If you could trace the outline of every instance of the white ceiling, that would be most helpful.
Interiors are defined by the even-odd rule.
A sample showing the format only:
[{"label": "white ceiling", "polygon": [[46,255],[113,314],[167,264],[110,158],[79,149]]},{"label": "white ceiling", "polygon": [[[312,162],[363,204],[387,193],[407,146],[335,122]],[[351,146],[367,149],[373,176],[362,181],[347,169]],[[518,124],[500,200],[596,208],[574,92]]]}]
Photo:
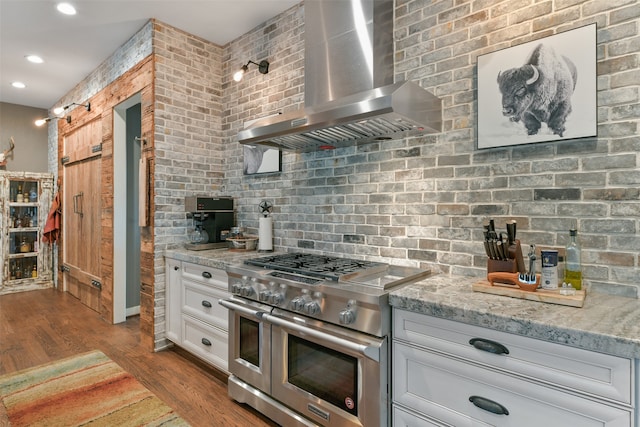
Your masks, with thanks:
[{"label": "white ceiling", "polygon": [[[0,0],[0,102],[4,102],[40,108],[49,108],[99,65],[143,26],[149,19],[153,18],[217,44],[224,45],[301,1],[299,0],[65,0],[76,7],[78,13],[74,16],[61,15],[56,9],[57,0]],[[45,60],[44,64],[32,64],[24,58],[30,54],[37,54]],[[28,85],[25,89],[12,88],[11,83],[17,80]]]}]

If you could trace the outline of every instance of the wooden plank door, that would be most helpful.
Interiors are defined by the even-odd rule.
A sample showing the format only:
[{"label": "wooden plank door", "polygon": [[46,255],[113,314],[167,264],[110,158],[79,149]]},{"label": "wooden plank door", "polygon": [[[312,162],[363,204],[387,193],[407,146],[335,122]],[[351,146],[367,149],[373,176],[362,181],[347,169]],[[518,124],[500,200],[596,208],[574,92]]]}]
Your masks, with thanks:
[{"label": "wooden plank door", "polygon": [[64,137],[63,175],[63,237],[62,264],[64,284],[64,289],[76,297],[84,304],[100,313],[101,272],[101,121],[95,120]]}]

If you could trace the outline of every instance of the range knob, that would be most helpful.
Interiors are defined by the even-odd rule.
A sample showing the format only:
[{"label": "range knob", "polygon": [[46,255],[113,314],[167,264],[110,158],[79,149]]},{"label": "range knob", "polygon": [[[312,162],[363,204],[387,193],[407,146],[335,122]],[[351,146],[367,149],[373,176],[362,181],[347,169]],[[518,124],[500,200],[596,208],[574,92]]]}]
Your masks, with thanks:
[{"label": "range knob", "polygon": [[291,300],[291,308],[295,311],[301,311],[304,309],[305,303],[305,297],[303,296],[297,296]]},{"label": "range knob", "polygon": [[236,294],[240,294],[241,292],[241,288],[242,288],[241,284],[236,282],[237,283],[233,283],[231,289],[232,293]]},{"label": "range knob", "polygon": [[301,293],[300,295],[295,297],[291,300],[290,305],[291,309],[295,311],[302,312],[304,309],[305,304],[310,301],[309,296],[309,291],[306,289],[302,289]]},{"label": "range knob", "polygon": [[279,305],[283,302],[284,298],[283,294],[279,292],[272,292],[270,296],[270,300],[271,304],[275,305]]},{"label": "range knob", "polygon": [[344,325],[348,325],[354,323],[356,319],[356,306],[357,302],[354,300],[349,300],[345,309],[339,312],[339,323]]},{"label": "range knob", "polygon": [[321,309],[319,303],[316,301],[311,301],[304,304],[304,310],[307,314],[312,315],[316,315],[320,313]]},{"label": "range knob", "polygon": [[269,302],[271,295],[271,291],[265,289],[259,292],[258,297],[259,301],[264,302]]},{"label": "range knob", "polygon": [[340,310],[339,316],[339,320],[340,324],[347,325],[351,324],[355,322],[356,316],[355,312],[348,308],[341,311]]},{"label": "range knob", "polygon": [[253,287],[249,285],[245,285],[241,287],[241,295],[246,297],[250,297],[254,295],[255,292]]}]

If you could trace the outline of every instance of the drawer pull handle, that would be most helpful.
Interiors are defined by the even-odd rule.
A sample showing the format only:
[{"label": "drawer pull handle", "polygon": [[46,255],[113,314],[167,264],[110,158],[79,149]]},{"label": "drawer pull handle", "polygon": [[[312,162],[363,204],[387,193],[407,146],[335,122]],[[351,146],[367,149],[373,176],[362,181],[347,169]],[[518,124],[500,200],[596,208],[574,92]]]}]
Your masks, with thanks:
[{"label": "drawer pull handle", "polygon": [[495,354],[509,354],[509,350],[503,345],[497,342],[485,339],[479,338],[472,338],[468,343],[476,348],[476,349],[484,351]]},{"label": "drawer pull handle", "polygon": [[212,345],[211,341],[206,338],[202,338],[201,340],[202,344],[206,346],[210,346]]},{"label": "drawer pull handle", "polygon": [[180,269],[179,268],[178,266],[174,266],[174,270],[176,271]]},{"label": "drawer pull handle", "polygon": [[477,407],[484,410],[495,414],[502,415],[509,415],[509,411],[502,405],[494,401],[478,396],[470,396],[469,401],[473,403]]},{"label": "drawer pull handle", "polygon": [[205,278],[209,279],[213,277],[212,276],[210,272],[204,271],[203,273],[202,271],[202,276]]},{"label": "drawer pull handle", "polygon": [[201,305],[207,308],[211,308],[212,306],[211,302],[207,301],[208,300],[203,300],[201,304],[203,304]]}]

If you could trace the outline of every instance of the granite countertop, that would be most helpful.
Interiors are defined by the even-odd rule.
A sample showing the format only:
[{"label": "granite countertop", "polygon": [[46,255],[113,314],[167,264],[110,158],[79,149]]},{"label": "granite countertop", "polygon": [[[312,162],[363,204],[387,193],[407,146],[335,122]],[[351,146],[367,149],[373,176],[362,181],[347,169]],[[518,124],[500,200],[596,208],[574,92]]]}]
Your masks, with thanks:
[{"label": "granite countertop", "polygon": [[391,292],[389,299],[392,307],[529,337],[623,357],[640,358],[640,299],[629,298],[588,292],[583,307],[579,308],[538,302],[472,291],[472,284],[478,279],[462,276],[434,275]]},{"label": "granite countertop", "polygon": [[[428,277],[418,282],[404,286],[390,293],[389,300],[393,307],[474,325],[599,352],[625,357],[640,359],[640,299],[629,298],[589,292],[582,308],[530,301],[472,291],[472,285],[477,279],[470,277],[445,275],[441,274]],[[195,251],[180,248],[165,251],[166,257],[219,269],[246,259],[278,253],[260,253],[256,251],[234,251],[226,249]]]},{"label": "granite countertop", "polygon": [[169,258],[175,259],[181,261],[189,262],[213,268],[225,269],[227,265],[241,262],[245,259],[254,258],[275,254],[281,252],[272,252],[266,253],[254,251],[242,251],[232,250],[225,248],[196,251],[183,248],[165,250],[164,255]]}]

